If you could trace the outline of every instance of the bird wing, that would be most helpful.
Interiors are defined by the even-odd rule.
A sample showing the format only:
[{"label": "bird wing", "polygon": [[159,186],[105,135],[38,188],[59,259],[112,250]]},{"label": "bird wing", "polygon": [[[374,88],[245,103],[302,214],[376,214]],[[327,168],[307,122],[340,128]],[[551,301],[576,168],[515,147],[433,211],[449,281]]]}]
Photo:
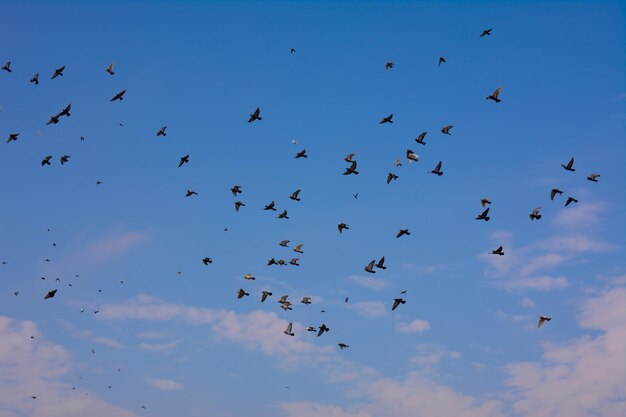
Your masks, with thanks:
[{"label": "bird wing", "polygon": [[503,88],[503,86],[499,86],[493,93],[492,95],[494,98],[498,98],[499,95]]}]

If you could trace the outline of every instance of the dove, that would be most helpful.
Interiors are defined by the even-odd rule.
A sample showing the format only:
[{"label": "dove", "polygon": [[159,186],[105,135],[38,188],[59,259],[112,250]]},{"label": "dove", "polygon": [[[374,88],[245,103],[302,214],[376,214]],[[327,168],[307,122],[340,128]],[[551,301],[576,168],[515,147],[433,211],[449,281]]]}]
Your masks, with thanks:
[{"label": "dove", "polygon": [[449,135],[451,135],[451,133],[449,133],[450,129],[454,128],[453,127],[453,125],[446,125],[448,126],[444,126],[441,130],[442,133]]},{"label": "dove", "polygon": [[355,153],[352,153],[348,154],[345,158],[344,156],[344,161],[349,162],[353,162],[353,157],[357,154]]},{"label": "dove", "polygon": [[551,319],[551,317],[545,316],[542,315],[541,317],[540,315],[537,326],[539,329],[544,323],[544,322],[552,320]]},{"label": "dove", "polygon": [[156,135],[157,137],[162,136],[164,137],[168,135],[167,134],[166,132],[167,126],[163,126],[157,131]]},{"label": "dove", "polygon": [[285,331],[283,333],[289,336],[294,336],[294,333],[292,332],[293,324],[290,322],[287,327]]},{"label": "dove", "polygon": [[234,204],[235,208],[237,212],[239,211],[240,207],[244,206],[245,208],[245,204],[244,203],[240,201],[236,201]]},{"label": "dove", "polygon": [[192,190],[186,190],[186,194],[185,197],[189,197],[194,195],[198,195],[198,193]]},{"label": "dove", "polygon": [[60,161],[61,165],[63,165],[68,162],[69,162],[70,156],[68,155],[64,155],[60,157]]},{"label": "dove", "polygon": [[417,162],[419,159],[419,155],[418,155],[411,150],[409,148],[406,152],[406,157],[409,161],[409,163]]},{"label": "dove", "polygon": [[302,200],[298,197],[301,190],[299,189],[294,192],[293,192],[289,198],[292,200],[296,201],[300,201]]},{"label": "dove", "polygon": [[578,203],[578,200],[570,196],[566,199],[565,206],[566,207],[573,202],[574,203]]},{"label": "dove", "polygon": [[338,343],[338,345],[340,348],[340,350],[342,350],[349,347],[349,345],[342,343]]},{"label": "dove", "polygon": [[503,248],[504,247],[500,246],[494,250],[493,250],[489,253],[496,255],[504,255]]},{"label": "dove", "polygon": [[124,89],[115,95],[110,101],[112,102],[118,100],[123,100],[123,97],[126,92],[126,90]]},{"label": "dove", "polygon": [[207,265],[213,262],[212,258],[206,257],[202,259],[203,264],[206,265]]},{"label": "dove", "polygon": [[350,167],[346,168],[345,173],[344,171],[343,175],[348,175],[352,174],[357,175],[360,173],[356,170],[357,165],[357,161],[352,161]]},{"label": "dove", "polygon": [[184,164],[189,163],[189,154],[186,155],[181,157],[179,163],[178,168],[179,168],[184,165]]},{"label": "dove", "polygon": [[241,186],[237,185],[234,185],[230,190],[234,197],[238,196],[236,195],[242,193]]},{"label": "dove", "polygon": [[551,190],[550,197],[551,201],[555,199],[554,198],[557,194],[560,195],[564,192],[557,188],[555,188]]},{"label": "dove", "polygon": [[395,237],[398,238],[404,235],[408,235],[407,236],[411,234],[409,230],[410,229],[400,229]]},{"label": "dove", "polygon": [[592,182],[598,182],[598,180],[597,179],[602,175],[594,173],[587,177],[587,181],[588,180]]},{"label": "dove", "polygon": [[478,37],[483,37],[487,35],[487,36],[491,35],[491,31],[494,29],[491,28],[483,30],[480,36]]},{"label": "dove", "polygon": [[284,210],[284,211],[280,213],[277,217],[278,218],[282,218],[289,219],[289,217],[287,215],[287,210]]},{"label": "dove", "polygon": [[349,230],[349,226],[348,225],[344,223],[339,223],[337,227],[340,234],[341,234],[343,230]]},{"label": "dove", "polygon": [[396,309],[400,304],[405,304],[406,302],[404,299],[400,298],[395,298],[392,307],[392,311]]},{"label": "dove", "polygon": [[322,324],[319,328],[318,332],[317,337],[321,336],[324,332],[326,332],[330,331],[330,327],[329,329],[325,324]]},{"label": "dove", "polygon": [[115,74],[113,70],[114,66],[114,62],[112,62],[105,70],[108,74],[113,75]]},{"label": "dove", "polygon": [[57,288],[46,293],[46,296],[45,294],[44,299],[48,299],[52,298],[56,295],[57,291]]},{"label": "dove", "polygon": [[40,84],[39,83],[39,73],[37,73],[30,79],[30,83],[34,83],[36,85]]},{"label": "dove", "polygon": [[276,211],[275,206],[275,201],[272,201],[270,204],[266,205],[265,206],[263,210],[269,210]]},{"label": "dove", "polygon": [[443,174],[442,170],[441,172],[442,161],[439,161],[435,168],[431,171],[429,172],[435,174],[439,176],[442,176]]},{"label": "dove", "polygon": [[539,212],[541,208],[542,207],[538,207],[533,210],[533,211],[529,216],[531,221],[536,220],[534,219],[538,220],[541,219],[542,216]]},{"label": "dove", "polygon": [[9,143],[13,141],[17,141],[19,134],[20,133],[11,133],[8,138],[6,142],[7,143]]},{"label": "dove", "polygon": [[240,288],[237,294],[237,298],[240,299],[244,297],[245,296],[249,296],[249,293],[245,292],[244,290]]},{"label": "dove", "polygon": [[264,302],[267,298],[268,296],[272,296],[273,294],[274,293],[264,290],[262,291],[261,302]]},{"label": "dove", "polygon": [[252,274],[248,273],[246,273],[243,277],[244,279],[249,280],[255,280],[255,278]]},{"label": "dove", "polygon": [[565,165],[566,164],[561,164],[561,165],[565,170],[573,172],[576,170],[573,167],[574,162],[574,158],[572,157],[569,162]]},{"label": "dove", "polygon": [[289,262],[290,265],[296,266],[300,266],[299,262],[298,264],[299,258],[292,258]]},{"label": "dove", "polygon": [[294,158],[298,159],[299,158],[308,158],[307,154],[306,156],[306,151],[304,148],[303,150],[297,153]]},{"label": "dove", "polygon": [[393,119],[393,114],[389,114],[388,116],[383,118],[379,123],[379,124],[392,123],[393,123],[392,117]]},{"label": "dove", "polygon": [[41,162],[42,167],[43,166],[47,165],[51,165],[50,161],[52,157],[52,155],[49,155],[45,157],[44,158]]},{"label": "dove", "polygon": [[390,172],[387,176],[387,184],[389,184],[393,179],[394,181],[398,179],[398,176],[395,174]]},{"label": "dove", "polygon": [[309,305],[311,304],[311,298],[306,296],[302,298],[303,299],[299,301],[304,304]]},{"label": "dove", "polygon": [[386,269],[386,266],[384,266],[385,259],[384,255],[378,262],[378,263],[374,266],[380,269]]},{"label": "dove", "polygon": [[58,76],[63,76],[63,72],[65,68],[65,65],[63,65],[63,66],[55,70],[51,78],[51,79],[55,79]]},{"label": "dove", "polygon": [[389,69],[393,69],[394,65],[394,63],[390,61],[385,64],[385,68],[388,70]]},{"label": "dove", "polygon": [[371,262],[364,267],[364,270],[369,273],[375,273],[377,272],[373,269],[375,264],[376,260],[372,260]]},{"label": "dove", "polygon": [[488,215],[490,208],[488,207],[480,214],[476,217],[476,220],[480,220],[489,221],[490,219],[490,217]]},{"label": "dove", "polygon": [[302,254],[303,252],[301,248],[305,245],[303,244],[299,244],[295,246],[292,250],[295,252],[300,253]]},{"label": "dove", "polygon": [[11,71],[12,73],[11,66],[11,61],[8,61],[3,65],[1,69],[10,73]]},{"label": "dove", "polygon": [[285,247],[289,247],[288,244],[291,241],[289,240],[283,240],[279,242],[279,246]]},{"label": "dove", "polygon": [[484,208],[487,204],[491,204],[491,201],[490,200],[486,198],[482,198],[480,201],[482,207]]},{"label": "dove", "polygon": [[498,103],[502,100],[499,99],[499,95],[503,88],[502,86],[499,86],[492,94],[487,96],[486,99],[488,100],[492,100],[497,103]]},{"label": "dove", "polygon": [[439,67],[441,64],[446,62],[446,59],[443,57],[439,57],[438,64]]},{"label": "dove", "polygon": [[422,145],[426,145],[426,142],[424,141],[425,135],[426,137],[427,132],[423,132],[419,134],[417,138],[415,138],[415,142]]}]

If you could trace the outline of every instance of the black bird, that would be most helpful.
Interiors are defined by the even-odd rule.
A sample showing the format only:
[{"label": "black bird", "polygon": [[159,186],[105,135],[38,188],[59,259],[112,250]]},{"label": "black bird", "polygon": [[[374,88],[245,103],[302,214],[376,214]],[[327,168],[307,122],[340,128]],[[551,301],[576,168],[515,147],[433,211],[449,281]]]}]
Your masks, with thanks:
[{"label": "black bird", "polygon": [[244,203],[240,201],[236,201],[235,204],[234,202],[235,208],[237,212],[239,211],[240,207],[245,206],[245,204]]},{"label": "black bird", "polygon": [[284,211],[280,213],[277,217],[278,218],[282,218],[289,219],[288,215],[287,214],[287,210],[284,210]]},{"label": "black bird", "polygon": [[538,220],[541,219],[542,216],[539,212],[541,208],[542,207],[538,207],[533,210],[533,211],[529,216],[531,221],[536,220],[534,219]]},{"label": "black bird", "polygon": [[272,201],[271,203],[265,206],[263,210],[269,210],[276,211],[275,205],[275,201]]},{"label": "black bird", "polygon": [[65,68],[65,65],[63,65],[63,66],[55,70],[51,78],[52,79],[53,79],[60,75],[61,76],[63,76],[63,72]]},{"label": "black bird", "polygon": [[289,247],[288,244],[291,241],[287,240],[283,240],[279,242],[279,246],[285,247]]},{"label": "black bird", "polygon": [[438,64],[439,67],[441,64],[446,62],[446,59],[443,57],[439,57]]},{"label": "black bird", "polygon": [[490,28],[489,29],[483,30],[483,31],[479,37],[482,37],[486,35],[491,35],[491,31],[494,29]]},{"label": "black bird", "polygon": [[551,190],[550,197],[551,200],[554,200],[554,197],[558,194],[560,195],[564,192],[559,189],[555,188]]},{"label": "black bird", "polygon": [[409,230],[410,229],[400,229],[396,236],[396,238],[398,238],[404,235],[408,235],[407,236],[411,234]]},{"label": "black bird", "polygon": [[494,250],[493,250],[489,253],[496,255],[504,255],[503,248],[504,247],[500,246]]},{"label": "black bird", "polygon": [[3,65],[1,69],[6,71],[10,73],[12,71],[10,67],[11,65],[11,61],[8,61]]},{"label": "black bird", "polygon": [[57,289],[55,289],[48,292],[47,293],[44,297],[44,299],[48,299],[52,298],[56,295]]},{"label": "black bird", "polygon": [[346,171],[342,174],[344,175],[348,175],[353,174],[358,175],[359,173],[356,169],[357,165],[357,161],[355,160],[353,161],[351,161],[351,163],[350,167],[346,168]]},{"label": "black bird", "polygon": [[380,124],[389,123],[393,123],[392,117],[393,119],[393,114],[391,114],[386,117],[385,117],[378,123]]},{"label": "black bird", "polygon": [[189,163],[189,154],[186,155],[180,158],[180,161],[178,167],[179,168],[183,165],[187,163]]},{"label": "black bird", "polygon": [[540,316],[539,318],[537,327],[540,328],[544,323],[544,322],[552,320],[551,319],[551,317],[545,316]]},{"label": "black bird", "polygon": [[388,185],[392,180],[397,180],[398,178],[399,177],[395,174],[390,172],[391,173],[388,173],[387,179],[386,181]]},{"label": "black bird", "polygon": [[115,95],[110,101],[112,102],[118,100],[123,100],[123,97],[126,91],[125,89]]},{"label": "black bird", "polygon": [[167,126],[163,126],[157,131],[156,135],[157,137],[161,136],[165,136],[167,135],[166,132]]},{"label": "black bird", "polygon": [[113,70],[114,66],[114,62],[113,62],[104,70],[111,75],[113,75],[115,74]]},{"label": "black bird", "polygon": [[19,134],[20,133],[11,133],[13,134],[9,134],[9,136],[6,142],[7,143],[9,143],[13,141],[17,141]]},{"label": "black bird", "polygon": [[441,172],[442,161],[439,161],[434,170],[430,171],[430,173],[437,174],[435,175],[442,176],[443,174],[442,170]]},{"label": "black bird", "polygon": [[59,122],[59,114],[58,114],[54,116],[51,116],[50,120],[45,125],[56,124]]},{"label": "black bird", "polygon": [[187,190],[186,193],[185,197],[189,197],[194,195],[198,195],[198,193],[192,190]]},{"label": "black bird", "polygon": [[481,202],[481,206],[484,208],[487,204],[491,204],[491,201],[490,200],[486,198],[482,198],[480,202]]},{"label": "black bird", "polygon": [[589,181],[594,182],[598,182],[597,178],[598,178],[602,175],[594,173],[587,177],[587,178]]},{"label": "black bird", "polygon": [[364,270],[369,273],[375,273],[377,272],[373,269],[375,264],[376,260],[372,260],[371,262],[364,267]]},{"label": "black bird", "polygon": [[566,208],[570,203],[574,202],[572,203],[578,203],[578,200],[570,196],[571,197],[568,197],[566,201],[565,206]]},{"label": "black bird", "polygon": [[341,223],[337,225],[340,235],[344,229],[349,230],[349,226],[348,225],[344,223]]},{"label": "black bird", "polygon": [[384,255],[378,262],[375,266],[380,269],[386,269],[386,266],[384,266],[385,259]]},{"label": "black bird", "polygon": [[301,200],[298,196],[301,191],[300,189],[299,189],[294,192],[293,192],[289,198],[295,201],[301,201]]},{"label": "black bird", "polygon": [[293,48],[291,48],[290,53],[293,54],[297,51]]},{"label": "black bird", "polygon": [[395,298],[392,307],[392,311],[396,309],[400,304],[405,304],[406,302],[404,299],[400,298]]},{"label": "black bird", "polygon": [[561,165],[565,170],[573,172],[576,170],[573,167],[574,162],[574,158],[572,157],[568,163],[566,164],[568,165],[561,164]]},{"label": "black bird", "polygon": [[244,290],[240,288],[237,294],[237,298],[240,299],[244,297],[245,296],[249,296],[249,293],[245,292]]},{"label": "black bird", "polygon": [[385,66],[386,69],[393,69],[394,65],[394,63],[390,61],[386,63]]},{"label": "black bird", "polygon": [[68,155],[62,155],[64,156],[60,157],[60,161],[61,165],[63,165],[68,162],[69,162],[70,156]]},{"label": "black bird", "polygon": [[503,88],[502,86],[499,86],[492,94],[486,97],[487,100],[492,100],[498,103],[502,100],[499,99],[499,95]]},{"label": "black bird", "polygon": [[242,193],[241,188],[242,187],[238,185],[234,185],[230,190],[234,197],[235,196],[236,198],[237,194]]},{"label": "black bird", "polygon": [[202,263],[203,261],[204,265],[207,265],[213,262],[214,261],[210,258],[208,257],[204,257],[206,258],[203,258]]},{"label": "black bird", "polygon": [[319,337],[320,336],[325,332],[326,332],[330,331],[330,327],[329,329],[325,324],[322,324],[319,328],[317,336]]},{"label": "black bird", "polygon": [[47,155],[41,162],[42,167],[43,166],[47,165],[51,165],[50,161],[52,157],[51,155]]},{"label": "black bird", "polygon": [[39,73],[36,73],[30,80],[30,82],[35,84],[36,85],[40,84],[39,83]]},{"label": "black bird", "polygon": [[302,151],[298,152],[295,156],[296,160],[298,158],[304,157],[305,158],[309,157],[306,155],[306,151],[304,148]]},{"label": "black bird", "polygon": [[268,296],[272,296],[273,294],[274,293],[264,290],[262,292],[261,302],[264,302]]},{"label": "black bird", "polygon": [[425,135],[426,137],[427,132],[423,132],[419,134],[419,136],[414,140],[418,143],[424,145],[426,145],[426,142],[424,141]]},{"label": "black bird", "polygon": [[449,133],[450,129],[453,128],[453,125],[446,125],[448,126],[444,126],[441,130],[442,133],[449,135],[451,135],[451,133]]},{"label": "black bird", "polygon": [[298,264],[299,258],[292,258],[289,262],[290,265],[296,266],[300,266],[299,262]]},{"label": "black bird", "polygon": [[342,343],[338,343],[338,345],[340,348],[340,350],[342,350],[349,347],[349,345]]},{"label": "black bird", "polygon": [[262,117],[260,117],[260,108],[257,107],[253,114],[251,114],[249,118],[248,123],[250,123],[256,120],[262,120]]},{"label": "black bird", "polygon": [[490,217],[488,215],[490,208],[488,207],[480,214],[476,217],[476,220],[482,220],[489,221]]},{"label": "black bird", "polygon": [[71,103],[70,103],[56,116],[65,116],[69,117],[71,115],[70,112],[71,107]]}]

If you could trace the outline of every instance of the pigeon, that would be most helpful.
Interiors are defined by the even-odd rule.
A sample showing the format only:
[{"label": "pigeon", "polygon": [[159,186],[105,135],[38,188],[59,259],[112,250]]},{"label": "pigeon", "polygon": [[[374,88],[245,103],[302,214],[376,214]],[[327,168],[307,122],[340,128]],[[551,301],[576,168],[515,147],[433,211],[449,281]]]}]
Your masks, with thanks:
[{"label": "pigeon", "polygon": [[558,194],[560,195],[564,192],[557,188],[555,188],[551,190],[550,197],[551,201],[555,199],[553,198]]},{"label": "pigeon", "polygon": [[384,266],[385,259],[384,255],[378,262],[378,263],[374,266],[380,269],[386,269],[386,266]]},{"label": "pigeon", "polygon": [[277,265],[277,263],[275,259],[274,258],[270,258],[267,262],[267,266],[276,265]]},{"label": "pigeon", "polygon": [[441,172],[442,161],[439,161],[434,170],[430,171],[430,173],[437,174],[435,175],[442,176],[443,174],[442,170]]},{"label": "pigeon", "polygon": [[349,226],[348,225],[344,223],[341,223],[337,225],[340,235],[344,229],[347,230],[349,230]]},{"label": "pigeon", "polygon": [[69,117],[71,115],[70,112],[71,107],[71,103],[70,103],[56,116],[65,116]]},{"label": "pigeon", "polygon": [[292,258],[289,262],[290,265],[296,266],[300,266],[299,262],[298,264],[299,258]]},{"label": "pigeon", "polygon": [[351,162],[349,163],[353,162],[353,157],[357,154],[355,153],[351,153],[347,155],[344,159],[346,162]]},{"label": "pigeon", "polygon": [[279,242],[279,246],[286,247],[288,247],[288,242],[289,244],[290,240],[283,240]]},{"label": "pigeon", "polygon": [[423,132],[419,134],[417,138],[415,138],[415,141],[419,144],[426,145],[426,142],[424,141],[425,135],[426,137],[427,132]]},{"label": "pigeon", "polygon": [[50,161],[52,157],[52,155],[48,155],[41,161],[41,165],[43,166],[47,165],[51,165]]},{"label": "pigeon", "polygon": [[393,165],[397,167],[400,166],[402,166],[401,160],[399,159],[397,159],[393,161]]},{"label": "pigeon", "polygon": [[306,329],[306,331],[311,332],[316,332],[318,331],[317,328],[316,328],[312,326],[307,326]]},{"label": "pigeon", "polygon": [[19,134],[20,133],[11,133],[13,134],[9,134],[9,136],[6,142],[7,143],[9,143],[13,141],[17,141]]},{"label": "pigeon", "polygon": [[446,62],[446,59],[443,57],[439,57],[438,64],[439,67],[441,64]]},{"label": "pigeon", "polygon": [[269,210],[276,211],[275,206],[275,201],[272,201],[271,203],[265,206],[263,210]]},{"label": "pigeon", "polygon": [[292,200],[296,201],[300,201],[301,200],[298,196],[301,191],[300,189],[299,189],[294,192],[293,192],[289,198]]},{"label": "pigeon", "polygon": [[358,193],[353,193],[353,197],[356,199],[358,199]]},{"label": "pigeon", "polygon": [[294,333],[292,332],[293,324],[290,322],[287,327],[286,329],[283,333],[290,336],[294,336]]},{"label": "pigeon", "polygon": [[234,185],[230,190],[234,197],[238,196],[236,195],[242,193],[241,188],[242,187],[238,185]]},{"label": "pigeon", "polygon": [[360,173],[356,170],[357,165],[357,161],[352,161],[350,167],[346,168],[346,171],[342,174],[344,175],[348,175],[352,174],[357,175]]},{"label": "pigeon", "polygon": [[322,324],[319,328],[318,332],[317,337],[321,336],[324,332],[327,332],[331,330],[324,324]]},{"label": "pigeon", "polygon": [[349,302],[349,297],[345,297],[344,302],[347,303]]},{"label": "pigeon", "polygon": [[406,152],[406,157],[409,161],[409,163],[417,162],[419,159],[419,155],[418,155],[411,150],[409,148]]},{"label": "pigeon", "polygon": [[404,299],[400,298],[395,298],[392,307],[392,311],[396,309],[400,304],[405,304],[406,302]]},{"label": "pigeon", "polygon": [[288,297],[288,295],[284,295],[279,298],[278,303],[283,304],[288,303],[287,299]]},{"label": "pigeon", "polygon": [[566,201],[565,206],[566,207],[573,202],[574,203],[578,203],[578,200],[570,196],[571,197],[568,197]]},{"label": "pigeon", "polygon": [[287,210],[284,210],[284,211],[280,213],[277,217],[278,218],[282,218],[289,219],[289,217],[287,215]]},{"label": "pigeon", "polygon": [[499,99],[499,95],[503,88],[502,86],[499,86],[492,94],[486,97],[487,100],[492,100],[498,103],[502,100]]},{"label": "pigeon", "polygon": [[114,62],[113,62],[104,70],[111,75],[113,75],[115,74],[113,70],[114,66]]},{"label": "pigeon", "polygon": [[240,207],[245,206],[245,204],[244,203],[240,201],[236,201],[234,204],[235,208],[237,212],[239,211]]},{"label": "pigeon", "polygon": [[57,291],[57,289],[55,289],[48,292],[47,293],[44,297],[44,299],[48,299],[52,298],[56,295]]},{"label": "pigeon", "polygon": [[161,136],[165,136],[167,135],[166,132],[167,126],[163,126],[157,131],[156,135],[157,137]]},{"label": "pigeon", "polygon": [[451,133],[449,133],[450,129],[453,128],[453,125],[446,125],[448,126],[444,126],[441,130],[442,133],[449,135],[451,135]]},{"label": "pigeon", "polygon": [[385,68],[388,70],[389,69],[393,69],[394,65],[394,63],[390,61],[385,64]]},{"label": "pigeon", "polygon": [[60,157],[60,161],[61,165],[63,165],[68,162],[69,162],[70,156],[68,155],[62,155],[64,156]]},{"label": "pigeon", "polygon": [[262,117],[260,117],[260,108],[257,107],[253,114],[251,114],[249,118],[248,123],[250,123],[256,120],[262,120]]},{"label": "pigeon", "polygon": [[533,210],[533,211],[529,216],[531,220],[531,221],[536,219],[537,220],[541,219],[542,215],[538,213],[540,212],[541,207],[538,207]]},{"label": "pigeon", "polygon": [[186,194],[185,197],[189,197],[194,195],[198,195],[198,193],[192,190],[186,190]]},{"label": "pigeon", "polygon": [[305,296],[305,298],[304,296],[300,302],[304,304],[309,305],[311,304],[311,298],[307,296]]},{"label": "pigeon", "polygon": [[113,97],[110,101],[112,102],[118,100],[123,100],[123,97],[126,91],[127,90],[122,90]]},{"label": "pigeon", "polygon": [[244,279],[249,280],[255,280],[255,278],[252,274],[248,273],[246,273],[243,277]]},{"label": "pigeon", "polygon": [[304,148],[303,150],[297,153],[294,158],[298,159],[299,158],[308,158],[307,154],[306,156],[306,151]]},{"label": "pigeon", "polygon": [[490,28],[488,29],[483,30],[480,36],[478,37],[483,37],[487,35],[491,35],[491,31],[494,29]]},{"label": "pigeon", "polygon": [[264,290],[262,292],[261,302],[264,302],[267,298],[268,296],[272,296],[273,294],[274,293]]},{"label": "pigeon", "polygon": [[396,174],[389,172],[387,178],[387,184],[389,184],[393,179],[394,181],[398,179],[398,176]]},{"label": "pigeon", "polygon": [[180,161],[178,167],[179,168],[184,165],[184,164],[189,163],[189,154],[186,155],[180,158]]},{"label": "pigeon", "polygon": [[302,253],[301,254],[304,252],[300,249],[305,245],[303,244],[299,244],[297,245],[293,248],[293,252],[294,251],[298,253]]},{"label": "pigeon", "polygon": [[291,48],[290,53],[293,54],[297,51],[293,48]]},{"label": "pigeon", "polygon": [[280,307],[281,308],[286,311],[293,310],[293,309],[290,302],[284,302],[286,303],[282,303]]},{"label": "pigeon", "polygon": [[372,260],[371,262],[364,267],[364,270],[369,273],[375,273],[377,272],[373,269],[375,264],[376,260]]},{"label": "pigeon", "polygon": [[594,182],[598,182],[597,178],[598,178],[602,175],[594,173],[587,177],[587,178],[589,181]]},{"label": "pigeon", "polygon": [[480,202],[482,207],[484,208],[487,204],[491,204],[491,201],[490,200],[486,198],[482,198]]},{"label": "pigeon", "polygon": [[350,346],[343,343],[338,343],[338,345],[340,348],[340,350],[342,350],[349,347]]},{"label": "pigeon", "polygon": [[63,76],[63,72],[65,68],[65,65],[63,65],[63,66],[55,70],[51,78],[51,79],[55,79],[58,75]]},{"label": "pigeon", "polygon": [[552,320],[551,319],[551,317],[545,316],[540,316],[539,318],[537,327],[540,328],[544,323],[544,322]]},{"label": "pigeon", "polygon": [[30,80],[30,82],[35,84],[36,85],[40,84],[39,83],[39,73],[36,73]]},{"label": "pigeon", "polygon": [[489,221],[490,217],[488,215],[490,208],[486,208],[483,212],[476,217],[476,220],[480,220]]},{"label": "pigeon", "polygon": [[203,264],[206,265],[207,265],[213,262],[212,258],[206,257],[202,259]]},{"label": "pigeon", "polygon": [[411,234],[409,230],[410,229],[400,229],[396,236],[396,238],[398,238],[404,235],[408,235],[407,236]]},{"label": "pigeon", "polygon": [[1,69],[10,73],[12,71],[10,67],[11,65],[11,61],[8,61],[3,65]]},{"label": "pigeon", "polygon": [[245,292],[244,290],[240,288],[237,294],[237,298],[240,299],[244,297],[245,296],[249,296],[249,293]]},{"label": "pigeon", "polygon": [[388,116],[383,118],[379,123],[379,124],[392,123],[393,123],[392,117],[393,119],[393,114],[389,114]]},{"label": "pigeon", "polygon": [[503,248],[504,247],[500,246],[494,250],[493,250],[489,253],[496,255],[504,255]]},{"label": "pigeon", "polygon": [[565,170],[573,172],[576,170],[573,167],[574,162],[574,158],[572,157],[568,163],[566,164],[568,165],[561,164],[561,165]]}]

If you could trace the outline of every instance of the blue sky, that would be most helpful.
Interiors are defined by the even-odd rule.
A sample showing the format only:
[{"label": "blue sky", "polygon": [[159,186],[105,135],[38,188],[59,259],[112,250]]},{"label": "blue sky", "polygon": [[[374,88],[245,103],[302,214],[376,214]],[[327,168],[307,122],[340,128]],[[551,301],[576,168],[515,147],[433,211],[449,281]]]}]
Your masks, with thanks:
[{"label": "blue sky", "polygon": [[[136,415],[353,417],[404,416],[622,416],[626,411],[626,344],[626,275],[624,259],[624,128],[626,104],[624,2],[475,2],[469,3],[373,2],[224,2],[0,3],[0,64],[10,60],[12,72],[0,71],[0,140],[19,132],[19,140],[2,145],[0,264],[0,416]],[[354,151],[360,175],[343,176],[345,155]],[[489,223],[475,221],[483,196],[492,201]],[[300,267],[265,266],[270,258],[300,258]],[[362,267],[384,255],[388,269],[368,275]],[[48,127],[45,122],[71,102],[73,114]],[[302,255],[277,245],[283,239],[304,244]],[[283,312],[275,301],[286,293],[294,303],[293,311]],[[324,323],[332,330],[318,338],[303,329]],[[407,303],[391,313],[391,303],[404,289]],[[404,156],[408,148],[421,155],[419,162],[410,165]],[[500,104],[484,99],[501,84]],[[543,218],[532,223],[527,215],[541,205]],[[538,330],[535,321],[543,313],[554,319]],[[444,176],[427,174],[441,159]],[[294,322],[294,338],[281,334],[288,322]],[[264,120],[246,123],[257,106]],[[272,290],[275,296],[260,304],[262,289]],[[244,192],[235,199],[228,189],[239,184]],[[245,288],[252,296],[237,301],[237,289]],[[550,202],[549,193],[556,186],[565,192]],[[575,173],[560,167],[574,156]],[[58,287],[56,298],[43,301],[44,293]],[[64,65],[64,76],[50,79],[54,69]],[[279,212],[260,210],[274,199]],[[179,157],[188,154],[191,162],[177,169]],[[585,180],[590,173],[601,173],[598,184]],[[39,166],[45,155],[53,155],[52,166]],[[127,90],[123,101],[109,102],[122,89]],[[400,228],[410,228],[411,235],[395,239]],[[426,147],[413,139],[426,130]],[[167,137],[156,137],[157,129],[167,125]],[[377,123],[392,112],[394,124]],[[503,257],[487,254],[501,244]],[[301,188],[300,203],[287,198]],[[568,195],[580,203],[562,207]],[[72,156],[68,165],[58,163],[63,154]],[[103,71],[114,60],[114,77]],[[284,208],[291,219],[274,218]],[[215,261],[207,267],[200,261],[207,255]],[[389,171],[400,177],[387,186]],[[311,295],[311,306],[295,302]],[[40,85],[27,82],[39,72]],[[478,37],[486,28],[493,28],[491,36]],[[453,124],[450,137],[439,130]],[[303,148],[309,158],[293,158]],[[351,228],[338,234],[340,221]],[[247,204],[236,213],[235,200]],[[199,195],[184,198],[187,188]],[[351,347],[339,352],[339,341]]]}]

